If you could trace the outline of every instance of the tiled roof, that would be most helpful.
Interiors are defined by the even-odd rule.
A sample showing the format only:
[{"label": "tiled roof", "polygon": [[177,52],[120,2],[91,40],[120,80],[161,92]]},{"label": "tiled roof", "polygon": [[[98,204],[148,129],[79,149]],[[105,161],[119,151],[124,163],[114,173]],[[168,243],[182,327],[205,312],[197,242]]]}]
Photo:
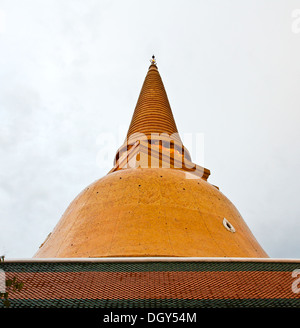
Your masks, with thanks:
[{"label": "tiled roof", "polygon": [[22,308],[26,307],[39,308],[134,308],[168,308],[177,307],[181,308],[251,307],[300,307],[300,293],[293,292],[292,285],[296,278],[291,275],[295,269],[300,269],[300,261],[283,260],[279,261],[270,259],[260,260],[250,260],[246,259],[234,260],[214,259],[183,260],[179,259],[167,260],[132,260],[82,259],[57,259],[52,261],[48,260],[8,261],[1,263],[0,269],[4,270],[7,279],[15,277],[25,285],[22,290],[9,293],[11,308]]}]

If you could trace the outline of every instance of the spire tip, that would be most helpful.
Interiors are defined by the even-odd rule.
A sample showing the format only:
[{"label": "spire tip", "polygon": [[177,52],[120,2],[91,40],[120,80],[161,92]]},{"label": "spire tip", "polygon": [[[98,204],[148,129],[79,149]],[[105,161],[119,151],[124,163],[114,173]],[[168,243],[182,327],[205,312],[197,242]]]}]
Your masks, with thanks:
[{"label": "spire tip", "polygon": [[153,55],[151,60],[150,58],[151,65],[155,65],[155,67],[157,63],[154,55]]}]

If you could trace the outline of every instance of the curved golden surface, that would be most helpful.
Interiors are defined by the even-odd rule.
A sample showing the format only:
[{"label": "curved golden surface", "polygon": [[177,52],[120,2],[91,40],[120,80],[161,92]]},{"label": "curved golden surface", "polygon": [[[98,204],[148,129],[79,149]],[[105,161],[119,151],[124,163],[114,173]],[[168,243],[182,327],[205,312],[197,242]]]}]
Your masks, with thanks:
[{"label": "curved golden surface", "polygon": [[[52,233],[34,256],[39,258],[56,257],[93,257],[158,256],[213,257],[267,257],[267,255],[258,243],[235,207],[220,191],[202,179],[187,179],[185,172],[176,169],[150,168],[143,168],[116,171],[95,182],[81,192],[69,206]],[[225,227],[228,221],[230,226]]]}]

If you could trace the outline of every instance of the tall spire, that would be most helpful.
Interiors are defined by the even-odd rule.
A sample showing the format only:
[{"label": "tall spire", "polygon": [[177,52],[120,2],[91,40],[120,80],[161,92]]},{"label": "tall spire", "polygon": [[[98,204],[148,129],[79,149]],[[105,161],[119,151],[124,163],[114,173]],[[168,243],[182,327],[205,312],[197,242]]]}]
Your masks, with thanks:
[{"label": "tall spire", "polygon": [[[179,135],[165,89],[157,67],[154,54],[150,60],[151,64],[146,75],[131,121],[125,142],[117,151],[114,162],[114,166],[109,173],[122,169],[126,169],[129,167],[151,167],[155,166],[162,167],[170,167],[179,169],[190,172],[206,180],[210,174],[209,170],[193,163],[189,152],[184,146]],[[142,161],[140,154],[144,154]]]},{"label": "tall spire", "polygon": [[128,132],[127,137],[128,138],[135,133],[142,133],[149,137],[150,137],[151,133],[166,133],[170,135],[177,134],[174,139],[175,140],[181,143],[181,142],[176,125],[168,99],[163,83],[157,68],[155,56],[153,55],[150,61],[151,63],[139,96]]}]

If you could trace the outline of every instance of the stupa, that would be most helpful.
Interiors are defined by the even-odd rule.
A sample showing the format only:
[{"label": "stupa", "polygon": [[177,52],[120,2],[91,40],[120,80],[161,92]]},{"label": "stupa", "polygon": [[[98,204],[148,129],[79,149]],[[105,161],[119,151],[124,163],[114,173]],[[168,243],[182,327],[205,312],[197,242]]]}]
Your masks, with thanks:
[{"label": "stupa", "polygon": [[207,181],[210,171],[191,162],[191,156],[181,141],[163,83],[158,70],[155,58],[153,57],[137,102],[125,142],[117,152],[114,167],[106,176],[93,183],[80,193],[70,205],[53,231],[34,256],[43,258],[102,257],[155,257],[159,256],[212,257],[268,257],[257,241],[234,205],[218,189]]},{"label": "stupa", "polygon": [[23,282],[24,286],[21,291],[11,290],[9,294],[10,307],[15,308],[233,308],[271,307],[300,308],[299,259],[270,259],[257,241],[236,208],[217,187],[207,182],[211,171],[194,163],[179,135],[164,86],[157,68],[156,60],[153,56],[139,97],[125,141],[117,151],[113,167],[108,174],[84,189],[71,203],[54,229],[32,259],[9,259],[0,263],[0,268],[8,278]]}]

